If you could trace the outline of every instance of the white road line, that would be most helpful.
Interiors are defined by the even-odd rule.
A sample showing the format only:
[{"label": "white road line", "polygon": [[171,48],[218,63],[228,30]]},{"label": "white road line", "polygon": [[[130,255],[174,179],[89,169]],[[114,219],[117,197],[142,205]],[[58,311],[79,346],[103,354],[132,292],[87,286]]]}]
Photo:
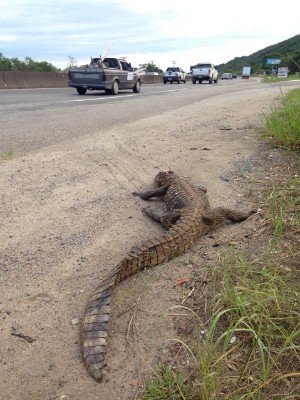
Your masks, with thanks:
[{"label": "white road line", "polygon": [[79,99],[71,100],[71,102],[79,102],[90,101],[105,100],[121,98],[128,97],[132,97],[136,95],[132,94],[129,94],[131,95],[115,96],[101,97],[89,98]]},{"label": "white road line", "polygon": [[160,93],[172,92],[184,90],[188,90],[190,88],[185,87],[187,88],[175,89],[165,90],[159,91],[148,93],[143,93],[143,95],[157,94]]}]

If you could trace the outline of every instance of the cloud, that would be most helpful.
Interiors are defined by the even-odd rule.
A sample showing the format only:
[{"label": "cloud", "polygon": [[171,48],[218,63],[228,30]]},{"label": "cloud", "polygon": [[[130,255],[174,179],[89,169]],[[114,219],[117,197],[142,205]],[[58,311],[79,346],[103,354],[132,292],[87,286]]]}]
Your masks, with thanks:
[{"label": "cloud", "polygon": [[[223,1],[215,0],[209,9],[197,0],[191,0],[185,4],[182,0],[154,0],[147,2],[132,0],[90,0],[86,2],[79,0],[59,0],[33,2],[32,0],[1,0],[0,25],[0,50],[5,56],[22,58],[29,56],[38,61],[46,60],[61,68],[67,65],[69,55],[76,58],[79,64],[87,63],[90,57],[99,55],[112,43],[111,55],[128,56],[133,65],[152,61],[163,69],[167,68],[174,59],[184,69],[201,60],[210,60],[216,64],[226,62],[237,56],[248,55],[263,48],[289,38],[299,33],[298,14],[292,11],[294,0],[290,0],[288,7],[284,8],[255,0],[245,9],[240,1],[232,0],[225,9]],[[283,16],[288,12],[288,18]]]}]

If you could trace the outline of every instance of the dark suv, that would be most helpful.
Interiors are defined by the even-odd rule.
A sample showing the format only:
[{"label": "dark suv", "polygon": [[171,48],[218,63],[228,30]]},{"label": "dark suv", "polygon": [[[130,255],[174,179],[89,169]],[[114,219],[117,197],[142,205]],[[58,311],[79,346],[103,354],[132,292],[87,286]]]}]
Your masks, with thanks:
[{"label": "dark suv", "polygon": [[182,82],[184,83],[186,82],[185,77],[185,73],[181,68],[177,67],[169,67],[163,75],[163,81],[165,85],[168,81],[169,82],[172,84],[173,82],[177,82],[178,84]]}]

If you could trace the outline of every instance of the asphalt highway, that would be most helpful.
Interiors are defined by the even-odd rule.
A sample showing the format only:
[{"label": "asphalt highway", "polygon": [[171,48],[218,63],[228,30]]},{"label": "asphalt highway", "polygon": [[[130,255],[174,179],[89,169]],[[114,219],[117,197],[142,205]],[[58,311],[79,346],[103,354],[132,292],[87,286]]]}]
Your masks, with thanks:
[{"label": "asphalt highway", "polygon": [[[120,92],[117,96],[109,95],[101,91],[94,92],[88,91],[86,95],[80,96],[74,88],[37,89],[13,89],[0,91],[0,154],[10,151],[21,153],[27,153],[34,152],[56,143],[77,138],[97,131],[101,131],[130,122],[157,115],[173,110],[180,112],[180,108],[199,102],[199,114],[201,110],[201,100],[228,93],[229,97],[233,93],[251,89],[267,87],[269,85],[261,83],[260,78],[252,78],[246,81],[239,78],[225,81],[219,80],[218,84],[193,84],[189,82],[185,84],[144,84],[139,95],[129,91]],[[282,82],[281,85],[299,85],[299,81],[295,82]],[[218,112],[212,106],[212,113]]]}]

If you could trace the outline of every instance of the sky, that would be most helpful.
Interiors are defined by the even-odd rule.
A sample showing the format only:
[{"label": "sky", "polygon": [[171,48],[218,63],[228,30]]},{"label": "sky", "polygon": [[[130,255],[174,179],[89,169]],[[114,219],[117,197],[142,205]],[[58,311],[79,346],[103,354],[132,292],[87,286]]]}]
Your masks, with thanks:
[{"label": "sky", "polygon": [[255,0],[215,0],[209,1],[191,0],[28,0],[0,0],[0,53],[9,58],[16,57],[23,60],[27,55],[36,61],[47,61],[61,69],[67,68],[71,58],[78,66],[89,63],[90,57],[98,57],[110,48],[109,57],[126,57],[133,67],[137,67],[141,64],[152,62],[163,70],[174,65],[189,71],[191,65],[201,62],[211,62],[217,65],[231,60],[236,57],[247,56],[264,48],[290,38],[300,33],[300,0],[290,0],[286,2]]}]

